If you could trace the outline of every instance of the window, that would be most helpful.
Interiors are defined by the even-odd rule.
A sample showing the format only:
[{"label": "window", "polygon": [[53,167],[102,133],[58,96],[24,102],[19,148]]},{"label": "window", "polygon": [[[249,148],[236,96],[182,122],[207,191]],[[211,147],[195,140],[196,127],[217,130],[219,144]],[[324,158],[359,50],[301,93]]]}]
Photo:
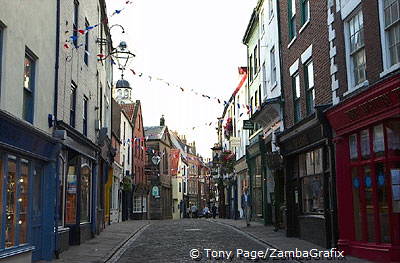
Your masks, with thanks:
[{"label": "window", "polygon": [[258,91],[255,91],[255,100],[254,107],[254,111],[256,111],[258,107],[258,103],[259,99],[258,98],[259,96]]},{"label": "window", "polygon": [[259,96],[258,97],[258,107],[261,107],[262,103],[262,98],[261,87],[261,83],[258,88],[258,92]]},{"label": "window", "polygon": [[85,97],[84,96],[83,103],[83,133],[86,137],[88,134],[88,99]]},{"label": "window", "polygon": [[[85,34],[85,44],[84,61],[87,66],[88,65],[89,53],[89,30],[87,30]],[[89,27],[89,23],[86,18],[85,21],[85,28],[88,28]]]},{"label": "window", "polygon": [[386,125],[387,136],[388,146],[388,150],[394,155],[400,156],[400,121],[398,120],[393,120]]},{"label": "window", "polygon": [[276,70],[275,53],[275,48],[273,47],[270,52],[271,69],[271,85],[274,86],[277,80],[276,75]]},{"label": "window", "polygon": [[261,24],[262,36],[265,32],[265,21],[264,14],[264,10],[262,10],[260,15],[260,19],[261,20],[260,22]]},{"label": "window", "polygon": [[308,0],[301,0],[301,15],[302,25],[309,21],[310,17],[310,1]]},{"label": "window", "polygon": [[311,61],[305,65],[305,73],[304,71],[305,77],[305,84],[306,96],[307,114],[309,115],[313,113],[314,112],[315,100],[314,78],[313,67],[313,62]]},{"label": "window", "polygon": [[253,78],[253,57],[251,54],[249,58],[249,64],[248,62],[249,66],[249,81],[251,82]]},{"label": "window", "polygon": [[293,76],[292,77],[292,83],[293,97],[294,115],[294,122],[297,123],[301,118],[301,112],[300,95],[301,97],[300,90],[300,78],[298,73],[297,73]]},{"label": "window", "polygon": [[400,0],[384,0],[384,25],[388,48],[389,66],[392,66],[396,64],[400,63],[400,4]]},{"label": "window", "polygon": [[[5,230],[4,236],[5,245],[4,243],[5,248],[10,248],[28,243],[28,225],[29,221],[28,214],[29,208],[30,181],[29,183],[30,173],[30,162],[27,160],[18,158],[12,155],[8,155],[5,159],[0,159],[0,168],[3,168],[0,172],[2,180],[0,184],[0,205],[2,212],[5,205],[5,215],[0,220],[5,219],[5,224],[0,224],[3,226],[0,230]],[[6,160],[7,164],[6,171],[3,166],[3,160]],[[4,188],[2,187],[4,181],[5,183]],[[4,190],[6,193],[2,194]],[[5,197],[5,200],[1,199]]]},{"label": "window", "polygon": [[90,161],[85,158],[82,158],[81,168],[80,172],[81,182],[81,198],[80,221],[83,222],[90,222],[90,216],[91,186],[91,168]]},{"label": "window", "polygon": [[291,40],[296,37],[296,19],[295,21],[296,9],[295,0],[288,0],[288,17],[289,35],[289,40]]},{"label": "window", "polygon": [[138,197],[134,197],[134,202],[133,213],[136,213],[147,212],[147,202],[146,197],[136,196]]},{"label": "window", "polygon": [[182,184],[183,183],[179,182],[179,193],[183,192],[182,191]]},{"label": "window", "polygon": [[67,177],[66,186],[65,209],[66,211],[64,217],[65,215],[65,224],[70,225],[75,224],[76,222],[77,199],[77,184],[78,186],[77,179],[77,168],[76,170],[77,162],[77,157],[75,156],[69,156],[68,164]]},{"label": "window", "polygon": [[273,0],[269,0],[269,5],[268,3],[269,11],[269,19],[273,19],[272,18],[274,14],[273,4]]},{"label": "window", "polygon": [[254,75],[256,75],[258,71],[258,48],[256,45],[254,48]]},{"label": "window", "polygon": [[70,126],[74,127],[75,129],[76,123],[76,96],[77,88],[76,84],[72,82],[71,84],[70,97]]},{"label": "window", "polygon": [[35,61],[32,55],[30,55],[28,51],[25,55],[24,66],[24,71],[23,94],[23,119],[31,123],[33,123],[34,111],[34,96],[35,68]]},{"label": "window", "polygon": [[357,134],[352,134],[354,135],[349,136],[349,141],[350,157],[351,160],[356,160],[358,159],[357,142]]},{"label": "window", "polygon": [[366,80],[366,75],[365,71],[366,65],[365,53],[364,42],[363,15],[361,11],[360,11],[350,19],[347,24],[348,26],[349,37],[348,41],[350,56],[350,63],[351,81],[354,87],[355,86],[361,83]]},{"label": "window", "polygon": [[77,43],[78,35],[78,31],[79,13],[79,2],[76,0],[74,0],[73,20],[73,43],[75,46],[76,48],[78,41]]},{"label": "window", "polygon": [[304,172],[304,163],[300,164],[300,162],[304,162],[304,153],[303,158],[299,158],[299,162],[300,174],[301,178],[302,200],[302,207],[303,213],[324,213],[324,208],[323,179],[322,148],[318,149],[305,154],[305,161],[306,163]]}]

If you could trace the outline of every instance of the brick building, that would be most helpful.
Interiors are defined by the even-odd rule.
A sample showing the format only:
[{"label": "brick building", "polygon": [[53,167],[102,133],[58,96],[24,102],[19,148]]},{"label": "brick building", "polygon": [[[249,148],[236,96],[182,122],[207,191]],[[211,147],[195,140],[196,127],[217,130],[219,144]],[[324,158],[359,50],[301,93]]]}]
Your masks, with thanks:
[{"label": "brick building", "polygon": [[284,159],[286,198],[287,236],[295,236],[325,247],[335,246],[336,241],[336,233],[334,175],[331,165],[332,148],[329,142],[330,130],[324,118],[323,111],[331,103],[332,99],[330,72],[335,69],[330,66],[329,39],[327,27],[327,12],[321,11],[327,9],[327,1],[292,0],[288,1],[279,1],[279,22],[281,46],[281,78],[282,92],[284,99],[284,125],[285,129],[278,137],[279,144],[281,153]]},{"label": "brick building", "polygon": [[334,140],[336,151],[336,164],[338,203],[339,235],[338,246],[348,254],[380,262],[398,262],[400,258],[400,95],[399,85],[400,53],[400,0],[357,1],[348,1],[329,1],[328,18],[332,67],[336,69],[336,74],[331,74],[332,92],[334,106],[327,111],[327,117],[334,131]]}]

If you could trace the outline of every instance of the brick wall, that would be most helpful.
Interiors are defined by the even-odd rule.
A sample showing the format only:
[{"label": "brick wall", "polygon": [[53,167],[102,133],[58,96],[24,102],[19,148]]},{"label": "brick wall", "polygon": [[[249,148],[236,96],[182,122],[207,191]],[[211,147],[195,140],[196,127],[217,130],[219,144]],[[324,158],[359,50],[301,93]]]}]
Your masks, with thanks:
[{"label": "brick wall", "polygon": [[282,85],[285,101],[285,113],[284,117],[285,123],[285,127],[288,128],[294,125],[293,95],[292,88],[291,77],[289,71],[289,67],[298,59],[300,60],[299,65],[299,69],[301,92],[301,114],[303,119],[306,115],[306,101],[304,77],[304,67],[300,58],[302,53],[312,44],[312,56],[314,71],[315,105],[321,105],[331,103],[332,99],[330,81],[330,70],[329,47],[327,24],[327,6],[326,1],[310,1],[310,23],[299,33],[301,26],[301,18],[300,1],[296,1],[296,27],[297,37],[293,44],[288,48],[289,43],[288,22],[288,10],[287,1],[279,1],[280,17],[279,22],[281,38],[281,45]]},{"label": "brick wall", "polygon": [[342,19],[341,14],[341,10],[339,6],[335,6],[335,14],[334,27],[336,31],[336,36],[337,56],[336,60],[338,67],[337,78],[338,76],[339,84],[338,95],[341,100],[345,97],[344,93],[348,91],[348,84],[345,47],[345,40],[344,29],[347,25],[346,21],[361,9],[363,13],[364,32],[366,61],[366,77],[370,85],[376,82],[380,79],[380,74],[383,70],[381,40],[379,19],[379,12],[378,1],[372,0],[363,0],[349,15],[344,22]]}]

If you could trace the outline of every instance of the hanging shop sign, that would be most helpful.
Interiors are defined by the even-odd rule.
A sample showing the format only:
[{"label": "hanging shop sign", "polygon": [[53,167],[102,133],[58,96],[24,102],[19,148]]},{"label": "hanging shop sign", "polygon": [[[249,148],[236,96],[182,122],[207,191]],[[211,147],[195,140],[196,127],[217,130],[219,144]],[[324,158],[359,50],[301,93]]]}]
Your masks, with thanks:
[{"label": "hanging shop sign", "polygon": [[248,120],[244,120],[243,123],[243,129],[246,130],[253,130],[254,128],[254,123],[252,121]]},{"label": "hanging shop sign", "polygon": [[160,191],[158,186],[153,186],[152,191],[152,196],[155,198],[159,198],[160,196]]}]

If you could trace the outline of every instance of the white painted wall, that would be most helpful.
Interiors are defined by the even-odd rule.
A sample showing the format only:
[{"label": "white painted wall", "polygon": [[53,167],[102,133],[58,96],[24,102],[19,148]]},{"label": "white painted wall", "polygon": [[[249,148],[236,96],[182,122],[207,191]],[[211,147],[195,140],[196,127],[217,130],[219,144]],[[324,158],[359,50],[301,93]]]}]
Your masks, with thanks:
[{"label": "white painted wall", "polygon": [[[120,154],[123,165],[123,175],[125,176],[127,170],[131,175],[132,171],[132,141],[133,129],[131,124],[127,117],[126,117],[124,113],[121,112],[121,124],[120,129],[121,133],[120,137],[122,142],[121,145],[120,150]],[[130,151],[130,159],[128,162],[128,151]],[[125,128],[125,138],[124,135],[124,126]]]},{"label": "white painted wall", "polygon": [[4,25],[3,44],[2,55],[0,55],[1,60],[0,85],[0,109],[7,111],[19,118],[22,118],[23,98],[24,62],[26,47],[37,57],[36,63],[34,105],[34,116],[33,125],[50,134],[51,131],[48,126],[48,114],[53,114],[54,96],[54,88],[56,41],[55,42],[56,30],[56,1],[52,0],[40,0],[24,1],[23,4],[19,1],[0,0],[0,26]]}]

